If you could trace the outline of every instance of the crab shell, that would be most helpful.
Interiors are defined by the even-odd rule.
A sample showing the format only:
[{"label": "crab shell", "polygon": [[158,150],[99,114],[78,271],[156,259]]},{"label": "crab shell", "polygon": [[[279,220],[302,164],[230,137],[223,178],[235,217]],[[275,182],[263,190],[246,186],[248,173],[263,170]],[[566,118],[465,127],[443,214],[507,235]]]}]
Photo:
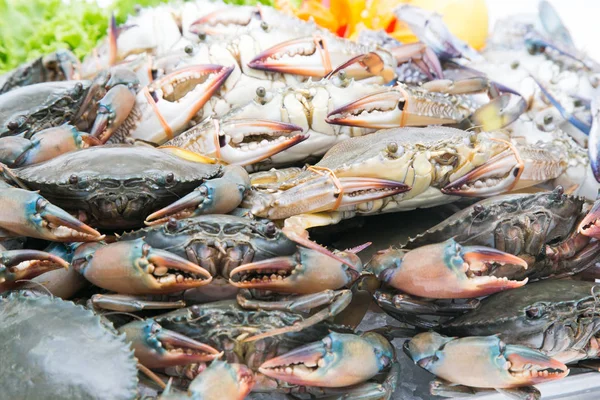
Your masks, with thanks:
[{"label": "crab shell", "polygon": [[108,398],[119,400],[134,400],[137,395],[137,362],[123,335],[118,336],[92,312],[68,301],[50,297],[26,297],[16,291],[0,301],[0,348],[3,354],[0,372],[4,378],[3,396],[8,398],[31,399],[58,399],[62,398],[81,399],[97,398],[99,393]]},{"label": "crab shell", "polygon": [[17,177],[33,190],[39,190],[53,203],[73,211],[85,211],[90,219],[99,227],[123,228],[139,226],[145,217],[153,211],[160,209],[192,191],[206,180],[222,176],[222,166],[211,164],[204,164],[186,160],[161,150],[144,146],[107,145],[65,154],[43,163],[14,170]]}]

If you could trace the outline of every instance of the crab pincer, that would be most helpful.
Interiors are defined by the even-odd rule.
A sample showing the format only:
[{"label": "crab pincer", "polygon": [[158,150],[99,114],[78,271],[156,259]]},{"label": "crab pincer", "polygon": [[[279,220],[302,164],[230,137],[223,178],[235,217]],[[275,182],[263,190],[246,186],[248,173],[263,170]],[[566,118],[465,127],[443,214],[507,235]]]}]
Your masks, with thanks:
[{"label": "crab pincer", "polygon": [[358,278],[362,270],[362,264],[360,258],[355,254],[348,252],[332,252],[314,243],[310,248],[299,246],[297,252],[293,255],[272,258],[242,265],[232,270],[230,274],[230,284],[240,288],[272,290],[283,293],[309,294],[325,290],[334,290],[348,286]]},{"label": "crab pincer", "polygon": [[159,398],[161,400],[199,399],[206,400],[220,400],[224,399],[233,400],[241,400],[245,399],[255,385],[256,381],[254,374],[250,368],[243,364],[225,362],[216,360],[214,361],[201,373],[191,382],[186,393],[176,392],[169,384]]},{"label": "crab pincer", "polygon": [[362,79],[375,76],[382,76],[386,82],[392,80],[395,75],[394,69],[397,64],[390,53],[379,51],[374,51],[362,54],[353,54],[344,48],[349,43],[345,41],[317,35],[294,39],[283,42],[263,51],[247,64],[251,68],[271,72],[285,73],[322,78],[341,69],[345,71],[347,78]]},{"label": "crab pincer", "polygon": [[167,251],[153,248],[141,238],[136,240],[111,243],[107,245],[100,243],[90,244],[79,246],[76,250],[71,264],[89,281],[97,286],[123,294],[160,294],[171,293],[202,286],[211,282],[212,277],[207,270],[185,259]]},{"label": "crab pincer", "polygon": [[222,177],[207,181],[190,193],[179,200],[168,206],[149,215],[146,220],[146,225],[153,225],[167,221],[170,218],[187,218],[205,214],[226,214],[230,212],[234,209],[242,202],[244,194],[250,185],[250,180],[246,171],[240,166],[227,166]]},{"label": "crab pincer", "polygon": [[395,288],[416,296],[441,299],[448,298],[469,298],[483,296],[504,290],[517,288],[526,284],[527,279],[520,281],[510,280],[505,277],[497,277],[492,275],[494,271],[494,265],[510,264],[527,268],[527,263],[519,257],[492,248],[481,246],[462,246],[453,239],[449,239],[445,242],[424,246],[414,250],[403,250],[391,249],[382,251],[375,255],[370,264],[371,268],[382,281]]},{"label": "crab pincer", "polygon": [[30,279],[50,271],[62,268],[68,269],[69,263],[57,256],[46,252],[28,249],[18,250],[4,250],[0,245],[0,291],[11,288],[16,285],[18,280]]},{"label": "crab pincer", "polygon": [[62,209],[52,204],[38,193],[13,187],[0,182],[0,237],[24,236],[58,242],[84,242],[101,240],[105,237],[94,229],[80,221]]},{"label": "crab pincer", "polygon": [[590,210],[583,219],[580,223],[578,227],[578,232],[586,236],[595,238],[600,240],[600,190],[598,196],[598,197]]},{"label": "crab pincer", "polygon": [[439,377],[452,383],[479,388],[514,388],[533,385],[562,378],[568,375],[569,371],[566,365],[536,350],[520,345],[510,345],[503,342],[496,336],[478,336],[462,338],[446,337],[434,332],[419,333],[404,344],[404,350],[416,364]]},{"label": "crab pincer", "polygon": [[353,334],[343,334],[332,332],[322,340],[298,348],[280,356],[268,360],[259,367],[260,372],[271,378],[298,385],[329,387],[342,387],[361,383],[370,379],[390,366],[395,358],[393,347],[383,336],[373,332],[367,332],[361,336]]},{"label": "crab pincer", "polygon": [[152,319],[140,321],[134,321],[119,328],[120,332],[125,333],[127,340],[131,343],[135,356],[141,364],[149,368],[166,368],[171,366],[184,365],[195,363],[204,363],[212,361],[219,357],[222,353],[210,346],[206,344],[199,342],[177,332],[166,329]]}]

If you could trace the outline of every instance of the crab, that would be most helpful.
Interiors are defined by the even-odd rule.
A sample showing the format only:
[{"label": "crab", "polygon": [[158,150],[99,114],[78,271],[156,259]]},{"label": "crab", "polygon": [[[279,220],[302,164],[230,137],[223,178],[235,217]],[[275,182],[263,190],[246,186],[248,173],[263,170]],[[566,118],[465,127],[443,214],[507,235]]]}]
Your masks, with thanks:
[{"label": "crab", "polygon": [[[304,317],[300,313],[288,311],[243,310],[235,301],[222,301],[214,303],[177,310],[154,318],[146,324],[157,324],[164,329],[177,332],[193,340],[198,340],[224,352],[223,357],[228,363],[245,365],[253,372],[256,383],[252,390],[256,392],[310,393],[319,396],[343,392],[350,394],[355,393],[372,394],[385,392],[389,394],[394,389],[375,382],[365,382],[389,369],[395,358],[393,348],[383,336],[373,332],[367,332],[360,335],[351,333],[348,327],[326,322],[307,325],[301,330],[264,336],[260,334],[298,324],[304,325]],[[181,363],[179,367],[168,369],[160,368],[164,373],[182,377],[181,385],[186,387],[191,379],[202,376],[206,363]],[[122,327],[133,338],[132,345],[135,352],[146,352],[149,344],[140,334],[143,323],[133,322]],[[224,391],[240,383],[223,379]],[[353,373],[347,374],[347,365],[354,365]]]},{"label": "crab", "polygon": [[31,399],[64,397],[67,392],[71,398],[95,398],[99,393],[116,400],[134,400],[137,395],[137,361],[123,335],[117,335],[113,327],[92,312],[71,302],[48,296],[26,296],[24,292],[13,292],[0,300],[0,333],[3,361],[0,365],[0,371],[7,380],[3,386],[4,395],[12,398]]},{"label": "crab", "polygon": [[[328,225],[355,216],[409,210],[421,207],[430,207],[455,201],[458,197],[444,194],[441,190],[450,182],[456,180],[500,154],[508,146],[492,134],[469,132],[447,127],[435,127],[422,128],[398,128],[382,130],[366,136],[351,138],[332,147],[318,164],[303,170],[296,169],[279,181],[275,172],[256,173],[251,176],[253,189],[241,204],[255,215],[276,220],[285,220],[285,226],[301,230],[310,227]],[[299,196],[304,200],[298,203]]]},{"label": "crab", "polygon": [[41,130],[62,125],[66,123],[73,125],[82,131],[88,131],[96,117],[97,106],[96,101],[101,99],[105,96],[112,96],[112,92],[132,92],[137,90],[138,81],[131,71],[123,68],[116,68],[104,71],[93,80],[73,80],[61,82],[51,82],[39,83],[18,88],[0,96],[0,137],[19,135],[28,139]]},{"label": "crab", "polygon": [[519,256],[526,261],[529,266],[526,270],[513,271],[509,268],[499,268],[492,272],[497,276],[509,276],[519,279],[527,278],[533,280],[574,275],[591,266],[600,252],[600,243],[592,239],[593,235],[582,231],[582,226],[587,226],[598,217],[598,212],[590,202],[581,197],[565,194],[563,188],[559,186],[552,191],[529,194],[507,194],[480,201],[460,211],[444,221],[411,239],[403,247],[410,249],[452,238],[461,245],[474,245],[487,246]]},{"label": "crab", "polygon": [[[210,213],[226,213],[237,207],[249,185],[247,172],[238,166],[224,166],[193,161],[194,157],[183,158],[165,149],[157,149],[147,146],[112,145],[94,147],[64,154],[43,163],[16,169],[4,168],[4,173],[20,184],[39,191],[52,202],[76,213],[96,227],[119,229],[141,226],[145,218],[158,221],[168,214],[176,214],[182,217]],[[25,206],[14,197],[10,203]],[[31,224],[27,219],[20,224]]]},{"label": "crab", "polygon": [[74,251],[71,262],[74,268],[93,284],[112,293],[95,294],[90,298],[93,308],[133,312],[146,310],[178,308],[186,305],[233,297],[243,308],[271,310],[285,309],[307,311],[324,305],[328,306],[311,317],[310,321],[321,321],[346,308],[351,302],[357,314],[368,303],[362,291],[362,263],[354,253],[361,249],[351,249],[344,252],[330,251],[315,243],[277,229],[273,223],[267,220],[256,221],[230,215],[209,215],[179,220],[172,219],[166,223],[119,236],[118,241],[108,244],[100,243],[79,245]]},{"label": "crab", "polygon": [[59,50],[38,58],[0,76],[0,95],[16,88],[44,82],[69,81],[69,80],[78,79],[78,72],[79,62],[75,55],[67,50]]}]

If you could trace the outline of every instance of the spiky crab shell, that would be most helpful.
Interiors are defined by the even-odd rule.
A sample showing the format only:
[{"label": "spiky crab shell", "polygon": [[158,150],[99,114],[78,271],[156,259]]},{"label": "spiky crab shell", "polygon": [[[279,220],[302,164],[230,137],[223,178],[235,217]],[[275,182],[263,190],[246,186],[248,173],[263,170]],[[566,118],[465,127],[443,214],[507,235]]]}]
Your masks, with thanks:
[{"label": "spiky crab shell", "polygon": [[123,335],[117,336],[101,323],[100,318],[88,310],[69,301],[48,297],[27,297],[18,293],[14,293],[0,300],[0,375],[3,383],[1,397],[19,399],[102,399],[126,400],[136,398],[138,378],[135,358]]}]

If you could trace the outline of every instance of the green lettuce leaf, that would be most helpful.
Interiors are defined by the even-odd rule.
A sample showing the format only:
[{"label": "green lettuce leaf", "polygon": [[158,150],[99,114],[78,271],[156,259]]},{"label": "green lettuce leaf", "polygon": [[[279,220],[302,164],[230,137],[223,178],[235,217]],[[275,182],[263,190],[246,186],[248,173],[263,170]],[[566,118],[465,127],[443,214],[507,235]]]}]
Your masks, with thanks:
[{"label": "green lettuce leaf", "polygon": [[[23,63],[59,49],[68,49],[81,59],[91,51],[106,34],[110,14],[114,12],[118,24],[124,23],[128,15],[133,14],[137,6],[147,7],[167,2],[169,0],[114,0],[110,6],[102,8],[93,0],[0,0],[0,74],[9,71]],[[228,3],[239,4],[253,4],[260,3],[272,5],[274,0],[224,0]]]}]

